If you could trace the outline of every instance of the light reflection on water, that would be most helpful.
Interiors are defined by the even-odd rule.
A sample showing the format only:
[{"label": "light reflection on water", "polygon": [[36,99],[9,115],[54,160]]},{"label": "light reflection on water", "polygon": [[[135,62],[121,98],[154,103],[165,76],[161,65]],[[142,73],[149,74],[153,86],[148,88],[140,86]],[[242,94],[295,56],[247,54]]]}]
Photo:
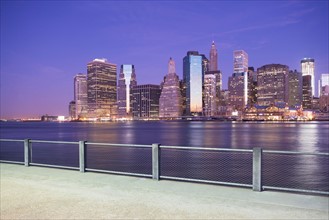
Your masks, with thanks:
[{"label": "light reflection on water", "polygon": [[[106,123],[101,124],[87,123],[1,123],[0,138],[45,140],[70,141],[86,140],[92,142],[98,142],[132,144],[145,144],[160,143],[164,145],[229,148],[250,149],[254,147],[261,147],[267,150],[280,150],[312,152],[329,152],[329,123],[323,122],[266,123],[262,122],[250,123],[232,122],[179,122],[175,121],[165,122],[142,122],[134,121],[130,122]],[[243,183],[250,184],[252,171],[252,154],[242,154],[204,151],[170,150],[162,149],[163,157],[161,161],[164,168],[163,172],[180,177],[191,178],[201,178],[219,181],[237,181]],[[309,155],[281,155],[264,153],[264,181],[265,185],[311,189],[317,190],[322,189],[328,191],[329,167],[328,157],[320,157]],[[143,149],[87,145],[87,166],[96,169],[106,169],[125,172],[151,173],[151,148]],[[33,144],[33,158],[36,162],[78,166],[78,147],[73,145],[68,146],[60,145],[46,146],[42,144]],[[8,156],[17,160],[23,160],[23,148],[15,145],[9,146],[1,150],[0,157]]]},{"label": "light reflection on water", "polygon": [[132,121],[128,122],[108,123],[18,123],[1,123],[1,138],[32,139],[53,140],[76,141],[83,140],[97,142],[122,143],[129,144],[145,144],[160,143],[164,145],[189,146],[231,148],[238,148],[249,149],[255,147],[261,147],[265,149],[278,150],[293,150],[313,152],[314,151],[328,152],[329,136],[328,138],[329,126],[328,122],[299,122],[279,123],[257,122],[249,123],[241,122],[191,121],[145,122]]}]

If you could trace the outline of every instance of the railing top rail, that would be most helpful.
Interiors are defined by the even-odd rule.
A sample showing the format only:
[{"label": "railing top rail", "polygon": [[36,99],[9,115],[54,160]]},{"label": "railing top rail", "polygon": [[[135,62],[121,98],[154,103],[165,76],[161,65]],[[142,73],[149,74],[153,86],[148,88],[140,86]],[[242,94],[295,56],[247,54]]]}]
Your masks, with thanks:
[{"label": "railing top rail", "polygon": [[79,142],[63,141],[53,141],[37,140],[30,140],[31,143],[43,143],[58,144],[79,144]]},{"label": "railing top rail", "polygon": [[288,154],[303,155],[318,155],[329,156],[329,153],[321,152],[307,152],[291,151],[284,151],[268,150],[263,150],[264,153],[282,154]]},{"label": "railing top rail", "polygon": [[160,148],[171,149],[177,149],[194,150],[201,150],[218,151],[226,151],[243,152],[253,152],[253,150],[251,149],[237,149],[221,148],[213,148],[199,147],[177,146],[172,146],[160,145]]},{"label": "railing top rail", "polygon": [[121,144],[109,143],[105,143],[89,142],[85,142],[86,145],[95,145],[110,146],[131,147],[137,147],[146,148],[150,148],[153,146],[151,145],[146,145],[130,144]]},{"label": "railing top rail", "polygon": [[24,142],[24,140],[18,139],[0,139],[0,141],[13,142]]}]

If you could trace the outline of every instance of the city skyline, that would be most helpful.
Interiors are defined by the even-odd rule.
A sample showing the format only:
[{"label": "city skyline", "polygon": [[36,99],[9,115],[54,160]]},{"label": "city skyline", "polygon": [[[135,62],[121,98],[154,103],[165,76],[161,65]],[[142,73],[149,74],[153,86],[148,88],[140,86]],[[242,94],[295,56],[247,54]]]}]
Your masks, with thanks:
[{"label": "city skyline", "polygon": [[[223,74],[223,88],[227,90],[228,78],[233,72],[233,50],[244,50],[249,56],[249,65],[257,69],[264,65],[275,63],[289,66],[290,70],[300,71],[300,61],[305,57],[315,59],[315,81],[320,79],[321,74],[328,73],[328,1],[296,1],[266,2],[252,1],[242,2],[214,1],[198,2],[92,2],[87,1],[77,2],[17,2],[1,1],[1,118],[36,117],[45,114],[68,115],[68,104],[73,98],[72,80],[77,73],[87,73],[86,64],[97,58],[107,58],[110,63],[114,63],[118,66],[128,63],[135,65],[138,84],[160,84],[167,71],[167,60],[172,56],[176,63],[176,71],[179,79],[183,79],[183,58],[187,52],[194,50],[208,57],[211,42],[215,42],[218,54],[218,68]],[[236,10],[243,10],[240,14],[232,13]]]}]

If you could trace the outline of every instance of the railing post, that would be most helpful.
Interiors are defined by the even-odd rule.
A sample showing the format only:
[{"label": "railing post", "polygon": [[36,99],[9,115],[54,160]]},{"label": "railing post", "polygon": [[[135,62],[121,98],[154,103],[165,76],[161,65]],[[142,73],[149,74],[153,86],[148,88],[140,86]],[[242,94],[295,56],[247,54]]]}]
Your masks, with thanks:
[{"label": "railing post", "polygon": [[159,180],[160,174],[160,144],[152,144],[152,179],[157,180]]},{"label": "railing post", "polygon": [[31,161],[30,162],[31,158],[31,154],[30,149],[31,151],[30,144],[30,139],[25,139],[24,142],[24,164],[26,167],[30,165],[29,164]]},{"label": "railing post", "polygon": [[253,148],[253,190],[256,191],[262,191],[262,154],[262,148]]},{"label": "railing post", "polygon": [[85,160],[86,162],[85,153],[85,142],[87,141],[79,141],[79,166],[80,172],[85,172]]}]

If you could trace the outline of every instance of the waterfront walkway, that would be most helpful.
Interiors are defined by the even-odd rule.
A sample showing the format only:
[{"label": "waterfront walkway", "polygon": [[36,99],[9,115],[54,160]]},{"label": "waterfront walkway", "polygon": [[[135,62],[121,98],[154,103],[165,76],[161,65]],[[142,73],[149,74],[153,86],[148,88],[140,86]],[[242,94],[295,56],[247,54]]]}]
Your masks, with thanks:
[{"label": "waterfront walkway", "polygon": [[25,167],[21,165],[17,165],[0,163],[1,179],[0,193],[1,197],[0,204],[1,208],[0,219],[127,219],[325,219],[329,219],[329,197],[268,191],[262,192],[254,192],[248,188],[241,188],[161,180],[157,181],[150,179],[88,172],[82,173],[76,171],[50,168],[34,167]]}]

